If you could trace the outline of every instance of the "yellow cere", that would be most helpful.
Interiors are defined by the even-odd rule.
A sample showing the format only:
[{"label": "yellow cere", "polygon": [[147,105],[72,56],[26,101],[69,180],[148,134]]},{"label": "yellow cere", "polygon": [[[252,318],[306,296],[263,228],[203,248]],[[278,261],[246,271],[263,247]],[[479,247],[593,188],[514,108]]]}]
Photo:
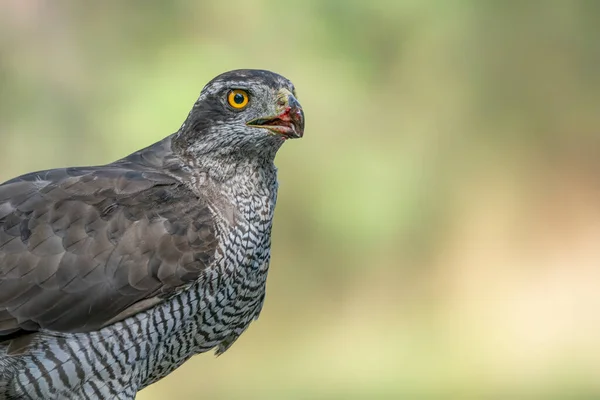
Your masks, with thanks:
[{"label": "yellow cere", "polygon": [[243,90],[237,89],[229,92],[228,97],[228,103],[233,107],[237,109],[241,109],[247,106],[249,100],[249,96],[247,92]]}]

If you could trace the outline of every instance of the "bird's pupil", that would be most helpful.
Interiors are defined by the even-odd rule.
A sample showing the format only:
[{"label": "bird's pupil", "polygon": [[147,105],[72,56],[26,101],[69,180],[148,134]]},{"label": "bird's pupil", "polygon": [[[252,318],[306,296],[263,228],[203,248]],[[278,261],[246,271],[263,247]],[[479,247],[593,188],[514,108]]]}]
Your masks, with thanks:
[{"label": "bird's pupil", "polygon": [[244,96],[242,94],[238,93],[236,93],[234,97],[234,102],[237,104],[242,104],[244,101]]}]

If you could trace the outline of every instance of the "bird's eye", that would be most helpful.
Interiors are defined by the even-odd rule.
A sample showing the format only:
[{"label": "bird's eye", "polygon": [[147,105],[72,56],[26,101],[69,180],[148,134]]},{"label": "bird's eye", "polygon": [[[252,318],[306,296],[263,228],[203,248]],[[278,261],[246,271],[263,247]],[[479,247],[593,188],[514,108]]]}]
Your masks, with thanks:
[{"label": "bird's eye", "polygon": [[247,106],[249,100],[249,96],[247,92],[243,90],[237,89],[229,92],[228,97],[228,101],[229,105],[236,109],[242,109]]}]

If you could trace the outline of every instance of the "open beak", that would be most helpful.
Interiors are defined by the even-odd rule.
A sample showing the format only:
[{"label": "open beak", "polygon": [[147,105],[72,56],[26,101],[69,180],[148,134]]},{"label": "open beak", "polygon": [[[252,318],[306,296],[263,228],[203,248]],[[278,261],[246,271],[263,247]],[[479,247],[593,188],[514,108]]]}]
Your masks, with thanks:
[{"label": "open beak", "polygon": [[246,123],[249,126],[263,128],[267,129],[277,134],[280,134],[287,138],[302,138],[304,131],[304,114],[301,106],[294,96],[290,92],[286,91],[286,95],[281,99],[282,107],[282,111],[279,115],[268,117],[254,119]]}]

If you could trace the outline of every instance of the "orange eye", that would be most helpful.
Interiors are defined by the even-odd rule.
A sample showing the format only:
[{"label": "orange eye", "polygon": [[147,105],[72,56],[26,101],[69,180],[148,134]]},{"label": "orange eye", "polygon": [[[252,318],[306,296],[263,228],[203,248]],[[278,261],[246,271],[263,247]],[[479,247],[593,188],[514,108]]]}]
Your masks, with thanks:
[{"label": "orange eye", "polygon": [[249,101],[249,96],[247,92],[243,90],[236,89],[229,92],[228,97],[228,102],[233,108],[240,109],[246,107]]}]

